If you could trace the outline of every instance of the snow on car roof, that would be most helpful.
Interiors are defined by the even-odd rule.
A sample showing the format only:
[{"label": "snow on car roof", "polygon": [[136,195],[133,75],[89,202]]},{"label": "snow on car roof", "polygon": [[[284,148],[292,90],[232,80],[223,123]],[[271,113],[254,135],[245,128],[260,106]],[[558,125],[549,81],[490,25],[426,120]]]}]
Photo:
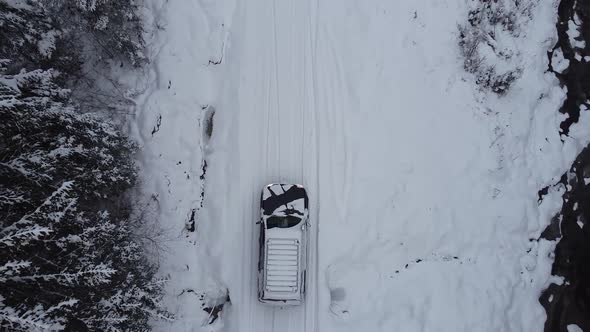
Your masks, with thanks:
[{"label": "snow on car roof", "polygon": [[273,215],[277,216],[296,215],[303,217],[305,214],[305,210],[307,207],[307,194],[304,188],[298,185],[284,184],[273,184],[265,187],[263,190],[261,207],[264,215],[268,216]]}]

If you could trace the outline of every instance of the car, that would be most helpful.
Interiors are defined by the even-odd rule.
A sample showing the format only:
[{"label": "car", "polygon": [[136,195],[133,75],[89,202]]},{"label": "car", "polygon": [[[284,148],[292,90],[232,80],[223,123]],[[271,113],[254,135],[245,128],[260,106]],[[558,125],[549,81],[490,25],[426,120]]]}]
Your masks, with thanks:
[{"label": "car", "polygon": [[273,305],[298,305],[304,302],[307,264],[307,251],[309,220],[308,205],[308,196],[304,187],[298,184],[271,183],[263,188],[261,196],[261,216],[258,222],[260,226],[259,245],[258,280],[258,299],[261,303]]}]

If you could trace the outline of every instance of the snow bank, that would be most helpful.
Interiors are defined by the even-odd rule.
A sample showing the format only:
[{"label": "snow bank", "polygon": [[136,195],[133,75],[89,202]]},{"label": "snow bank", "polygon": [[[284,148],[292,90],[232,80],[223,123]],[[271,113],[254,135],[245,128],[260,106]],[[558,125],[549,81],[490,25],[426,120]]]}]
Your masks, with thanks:
[{"label": "snow bank", "polygon": [[[562,190],[551,192],[539,206],[536,191],[556,182],[588,140],[587,118],[575,127],[584,132],[560,138],[559,123],[565,118],[557,112],[565,95],[552,73],[546,73],[548,65],[546,53],[555,43],[556,2],[534,2],[529,21],[514,38],[497,47],[512,48],[521,75],[503,96],[475,89],[471,75],[462,74],[456,50],[457,26],[466,16],[464,3],[429,1],[425,3],[361,5],[340,1],[337,10],[329,3],[320,4],[319,58],[335,58],[335,65],[325,64],[319,76],[320,86],[334,86],[329,95],[320,94],[320,111],[326,114],[321,131],[327,139],[320,147],[320,270],[325,271],[328,293],[324,291],[320,307],[329,306],[335,318],[321,315],[320,331],[392,330],[415,331],[533,331],[542,329],[546,314],[537,299],[549,282],[554,243],[539,239],[540,234],[560,207]],[[341,119],[343,125],[333,129],[328,123],[331,116]]]},{"label": "snow bank", "polygon": [[[139,156],[142,170],[141,183],[141,196],[146,207],[160,223],[163,230],[164,248],[159,259],[161,274],[169,278],[166,291],[165,304],[178,317],[174,323],[156,322],[155,330],[195,331],[219,328],[222,324],[219,319],[211,326],[206,325],[212,316],[202,310],[202,305],[208,305],[225,296],[226,289],[215,270],[217,263],[202,249],[204,238],[216,236],[201,232],[200,226],[203,222],[202,208],[207,152],[211,113],[221,84],[216,63],[222,61],[230,21],[227,16],[232,13],[231,2],[193,1],[146,1],[145,18],[148,23],[149,71],[137,79],[139,94],[136,100],[137,106],[131,132],[140,145],[141,151]],[[193,224],[196,230],[189,230]]]}]

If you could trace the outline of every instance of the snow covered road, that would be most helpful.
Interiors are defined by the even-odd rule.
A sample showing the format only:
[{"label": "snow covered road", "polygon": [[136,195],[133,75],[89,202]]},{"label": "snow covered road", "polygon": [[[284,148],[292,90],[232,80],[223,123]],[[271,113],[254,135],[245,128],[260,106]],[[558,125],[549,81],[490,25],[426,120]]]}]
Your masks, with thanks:
[{"label": "snow covered road", "polygon": [[[569,137],[560,137],[558,109],[564,94],[553,74],[547,71],[546,51],[554,45],[555,3],[524,1],[526,15],[512,17],[515,33],[498,33],[496,43],[500,56],[485,48],[488,62],[502,66],[517,66],[519,77],[503,97],[476,87],[474,76],[465,72],[458,44],[458,25],[466,24],[468,13],[478,1],[428,0],[424,1],[266,0],[227,2],[202,0],[190,3],[172,2],[156,10],[164,23],[163,45],[156,54],[157,86],[143,98],[138,124],[144,149],[146,193],[158,192],[162,220],[174,220],[181,229],[187,216],[201,201],[199,187],[204,185],[203,209],[197,209],[197,231],[174,244],[173,256],[161,269],[171,276],[168,303],[181,318],[169,330],[249,332],[465,331],[539,331],[545,314],[537,299],[550,280],[552,243],[538,237],[560,205],[560,188],[553,188],[539,205],[536,191],[556,181],[590,137],[574,125]],[[278,309],[257,303],[258,222],[262,186],[272,182],[301,182],[308,190],[312,228],[305,305]],[[228,288],[232,303],[224,308],[222,322],[207,326],[193,322],[198,300],[181,295],[189,288],[211,293]],[[216,108],[211,141],[199,137],[195,123],[203,123],[202,104]],[[208,165],[203,183],[199,179],[202,159]]]},{"label": "snow covered road", "polygon": [[[236,139],[230,163],[235,167],[231,189],[236,194],[230,218],[239,231],[235,240],[237,244],[233,253],[240,256],[240,264],[235,266],[236,290],[232,294],[236,317],[231,322],[238,325],[229,328],[234,331],[316,331],[317,303],[317,224],[318,220],[317,121],[314,102],[313,49],[314,18],[310,1],[269,1],[238,4],[233,24],[236,33],[232,35],[228,61],[237,61],[237,72],[231,73],[238,78],[234,99],[234,103],[227,106],[234,112],[233,131]],[[272,182],[295,183],[303,184],[310,194],[310,221],[312,225],[310,233],[309,252],[308,286],[304,306],[279,308],[262,305],[257,300],[257,274],[259,229],[255,223],[260,217],[260,193],[263,186]]]}]

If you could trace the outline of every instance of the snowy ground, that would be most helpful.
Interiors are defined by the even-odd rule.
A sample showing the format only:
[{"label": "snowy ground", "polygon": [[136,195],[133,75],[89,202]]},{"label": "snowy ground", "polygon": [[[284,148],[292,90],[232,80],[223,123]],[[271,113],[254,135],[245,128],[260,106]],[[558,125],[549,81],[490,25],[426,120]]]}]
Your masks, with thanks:
[{"label": "snowy ground", "polygon": [[[542,2],[531,8],[532,20],[523,26],[520,37],[502,42],[519,55],[515,59],[524,70],[507,94],[501,97],[477,89],[473,77],[464,71],[457,44],[458,26],[466,21],[469,1],[444,1],[262,0],[234,3],[230,1],[175,1],[163,3],[153,0],[149,9],[158,27],[151,44],[153,67],[140,97],[132,132],[142,145],[143,193],[157,203],[159,216],[170,235],[169,247],[161,261],[162,274],[171,276],[166,303],[179,317],[173,324],[157,323],[157,330],[224,331],[540,331],[546,316],[537,299],[550,280],[552,242],[537,239],[561,204],[559,188],[551,190],[540,206],[536,191],[557,181],[589,139],[587,115],[571,128],[569,137],[559,137],[559,124],[564,118],[557,111],[565,95],[548,68],[547,52],[555,42],[556,3]],[[260,190],[265,183],[281,181],[302,183],[308,189],[313,230],[306,305],[294,308],[268,308],[256,302],[257,227]],[[205,294],[205,301],[223,298],[227,287],[232,303],[224,308],[222,319],[209,326],[199,295]],[[206,138],[203,122],[214,107],[213,137]],[[188,232],[183,228],[195,209],[196,232]],[[200,179],[204,159],[208,163],[204,179]]]}]

